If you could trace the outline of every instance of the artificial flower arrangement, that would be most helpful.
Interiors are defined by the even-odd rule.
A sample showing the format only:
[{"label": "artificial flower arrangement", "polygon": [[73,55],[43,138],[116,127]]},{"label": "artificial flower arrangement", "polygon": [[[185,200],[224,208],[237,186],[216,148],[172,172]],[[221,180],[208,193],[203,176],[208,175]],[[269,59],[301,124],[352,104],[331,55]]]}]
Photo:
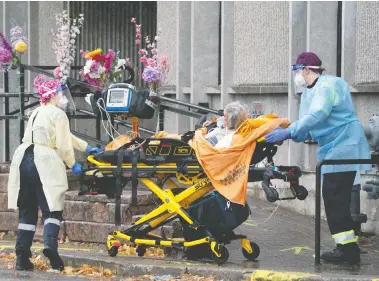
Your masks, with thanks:
[{"label": "artificial flower arrangement", "polygon": [[[158,88],[166,83],[167,74],[169,71],[170,67],[168,63],[168,56],[164,54],[160,55],[158,54],[157,43],[159,39],[158,35],[155,36],[153,41],[151,42],[148,35],[145,38],[146,47],[142,49],[141,32],[141,24],[138,25],[135,18],[132,18],[131,21],[135,26],[136,30],[136,38],[135,43],[139,49],[138,53],[140,56],[140,61],[143,65],[142,78],[148,85],[152,90],[157,91]],[[138,72],[139,76],[142,73]]]},{"label": "artificial flower arrangement", "polygon": [[56,59],[59,66],[55,69],[53,73],[55,78],[60,79],[61,83],[65,84],[70,73],[71,66],[75,59],[76,46],[75,44],[76,38],[80,33],[80,28],[82,27],[84,20],[84,15],[80,13],[78,18],[70,19],[68,14],[66,10],[64,10],[60,13],[55,15],[57,28],[53,33],[55,37],[53,44],[53,49],[56,55]]},{"label": "artificial flower arrangement", "polygon": [[79,73],[82,79],[98,90],[106,87],[112,82],[116,82],[117,78],[121,77],[124,67],[127,63],[127,59],[123,59],[119,58],[119,52],[117,53],[110,48],[106,54],[102,54],[102,50],[100,48],[90,52],[81,50],[80,53],[82,57],[86,60],[85,66],[83,68]]},{"label": "artificial flower arrangement", "polygon": [[16,69],[20,65],[21,61],[21,55],[27,51],[27,40],[22,28],[18,26],[14,26],[10,31],[10,42],[6,39],[4,35],[0,31],[0,69],[3,69],[7,71],[11,69]]}]

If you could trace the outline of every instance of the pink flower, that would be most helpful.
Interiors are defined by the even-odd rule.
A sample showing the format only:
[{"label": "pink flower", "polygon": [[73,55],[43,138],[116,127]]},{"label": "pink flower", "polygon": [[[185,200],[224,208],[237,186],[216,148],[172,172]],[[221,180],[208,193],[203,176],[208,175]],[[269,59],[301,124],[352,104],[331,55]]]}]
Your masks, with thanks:
[{"label": "pink flower", "polygon": [[154,68],[155,67],[157,66],[156,61],[154,59],[150,58],[148,58],[147,61],[147,65]]},{"label": "pink flower", "polygon": [[134,18],[132,18],[131,21],[132,23],[136,23],[136,19]]},{"label": "pink flower", "polygon": [[140,62],[144,64],[148,63],[147,62],[147,58],[148,57],[144,56],[140,58]]},{"label": "pink flower", "polygon": [[136,33],[136,38],[141,38],[141,33],[139,32]]},{"label": "pink flower", "polygon": [[44,82],[47,81],[45,76],[41,74],[39,75],[35,78],[33,83],[35,88],[38,90],[39,86]]},{"label": "pink flower", "polygon": [[146,51],[144,49],[140,49],[138,52],[139,55],[144,55]]},{"label": "pink flower", "polygon": [[62,74],[59,66],[55,68],[53,72],[54,77],[57,78],[57,79],[62,77]]},{"label": "pink flower", "polygon": [[141,40],[137,39],[138,40],[135,40],[136,45],[140,45],[141,44]]}]

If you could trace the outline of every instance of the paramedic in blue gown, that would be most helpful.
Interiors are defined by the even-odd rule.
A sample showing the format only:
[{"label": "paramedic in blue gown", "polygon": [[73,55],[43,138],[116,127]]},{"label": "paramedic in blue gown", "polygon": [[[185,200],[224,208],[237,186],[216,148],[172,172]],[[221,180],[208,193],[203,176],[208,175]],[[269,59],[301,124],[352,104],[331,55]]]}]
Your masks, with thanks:
[{"label": "paramedic in blue gown", "polygon": [[[292,67],[293,72],[295,75],[294,80],[296,87],[306,87],[301,96],[299,115],[299,120],[295,122],[288,128],[277,128],[265,137],[267,142],[276,143],[287,139],[291,139],[298,143],[311,139],[318,143],[317,160],[332,159],[371,159],[369,146],[362,125],[358,119],[354,109],[348,83],[341,78],[323,74],[322,62],[316,54],[310,52],[306,52],[299,55],[296,62]],[[323,182],[322,187],[322,192],[329,229],[337,245],[333,250],[322,253],[321,258],[328,262],[346,262],[357,265],[360,261],[360,251],[350,210],[352,186],[356,183],[360,183],[360,171],[371,171],[371,165],[332,165],[322,167]]]},{"label": "paramedic in blue gown", "polygon": [[16,270],[33,270],[34,267],[30,260],[32,243],[38,218],[38,206],[41,210],[44,222],[44,246],[43,253],[49,259],[52,269],[62,271],[65,267],[58,253],[58,237],[64,204],[65,193],[68,188],[68,181],[66,171],[66,166],[72,169],[73,174],[82,174],[82,166],[75,161],[74,149],[88,153],[100,152],[98,148],[91,147],[84,141],[73,136],[70,131],[69,122],[64,109],[74,106],[71,96],[67,88],[58,81],[51,80],[42,82],[38,87],[38,93],[40,97],[41,105],[32,112],[27,125],[22,143],[15,151],[11,164],[8,185],[8,209],[19,209],[19,220],[16,244]]}]

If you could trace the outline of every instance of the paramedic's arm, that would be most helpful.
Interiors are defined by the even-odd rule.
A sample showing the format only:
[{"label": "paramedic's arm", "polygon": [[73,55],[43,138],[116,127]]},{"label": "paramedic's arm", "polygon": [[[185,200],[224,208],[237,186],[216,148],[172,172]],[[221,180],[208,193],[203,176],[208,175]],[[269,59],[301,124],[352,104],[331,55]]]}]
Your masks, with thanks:
[{"label": "paramedic's arm", "polygon": [[306,140],[310,138],[309,132],[316,126],[321,123],[324,122],[329,115],[332,109],[335,91],[329,89],[324,87],[319,89],[319,90],[315,95],[313,99],[309,110],[307,114],[302,118],[296,122],[290,125],[291,138],[297,142],[301,142]]},{"label": "paramedic's arm", "polygon": [[86,152],[87,146],[88,148],[88,143],[85,141],[75,136],[71,133],[72,141],[73,148],[77,150],[82,152]]},{"label": "paramedic's arm", "polygon": [[64,116],[56,120],[56,143],[57,151],[60,156],[65,164],[70,168],[74,167],[75,162],[75,158],[72,137],[72,135],[70,131],[69,122],[67,117],[65,116]]}]

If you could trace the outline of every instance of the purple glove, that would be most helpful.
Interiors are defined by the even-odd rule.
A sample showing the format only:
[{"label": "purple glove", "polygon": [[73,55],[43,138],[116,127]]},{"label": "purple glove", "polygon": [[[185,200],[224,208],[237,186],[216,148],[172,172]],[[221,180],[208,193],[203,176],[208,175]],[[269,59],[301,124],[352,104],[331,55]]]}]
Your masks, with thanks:
[{"label": "purple glove", "polygon": [[265,137],[265,142],[270,143],[278,143],[285,140],[290,138],[291,137],[291,133],[289,128],[285,128],[277,127],[267,135]]}]

